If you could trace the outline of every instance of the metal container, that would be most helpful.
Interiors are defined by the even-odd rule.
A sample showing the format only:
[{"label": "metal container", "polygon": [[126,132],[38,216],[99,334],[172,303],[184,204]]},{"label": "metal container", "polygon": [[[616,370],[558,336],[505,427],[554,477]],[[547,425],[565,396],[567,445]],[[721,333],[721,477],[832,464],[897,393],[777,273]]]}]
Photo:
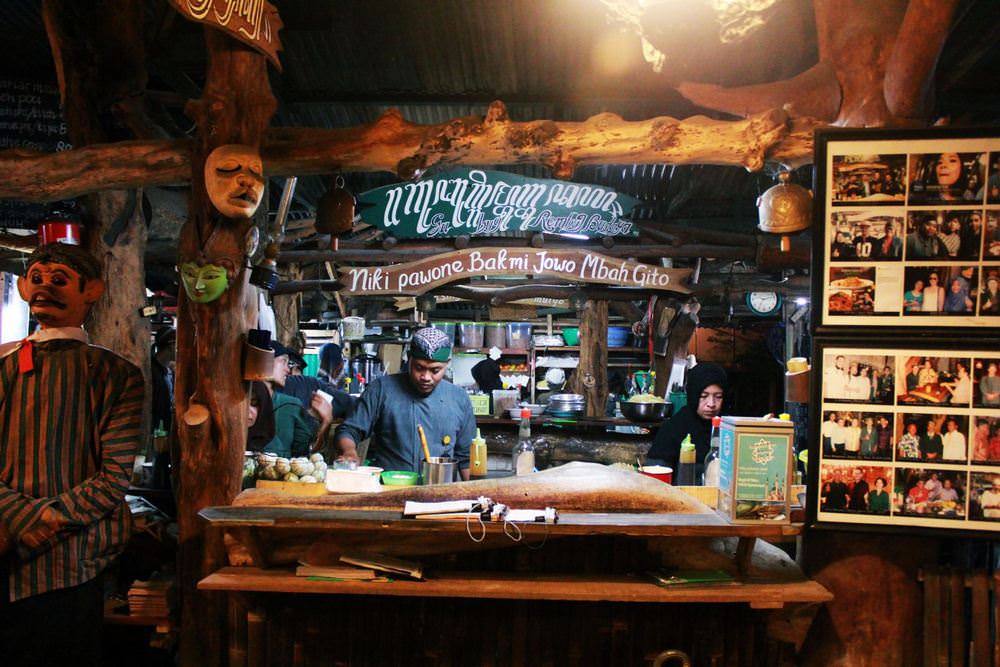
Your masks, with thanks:
[{"label": "metal container", "polygon": [[385,374],[383,362],[377,356],[368,354],[354,356],[350,363],[350,377],[356,379],[360,373],[366,384]]},{"label": "metal container", "polygon": [[429,484],[436,484],[449,483],[453,482],[457,466],[457,460],[452,457],[432,457],[422,463],[422,483],[426,485]]},{"label": "metal container", "polygon": [[671,405],[665,402],[658,403],[648,402],[644,403],[636,402],[621,401],[619,405],[623,415],[631,421],[646,422],[661,421],[666,418],[669,413]]},{"label": "metal container", "polygon": [[353,316],[342,318],[341,325],[341,333],[343,338],[347,340],[360,340],[364,338],[365,332],[365,319],[361,317]]},{"label": "metal container", "polygon": [[549,398],[546,410],[555,417],[575,417],[583,414],[586,406],[586,401],[584,396],[579,394],[553,394]]}]

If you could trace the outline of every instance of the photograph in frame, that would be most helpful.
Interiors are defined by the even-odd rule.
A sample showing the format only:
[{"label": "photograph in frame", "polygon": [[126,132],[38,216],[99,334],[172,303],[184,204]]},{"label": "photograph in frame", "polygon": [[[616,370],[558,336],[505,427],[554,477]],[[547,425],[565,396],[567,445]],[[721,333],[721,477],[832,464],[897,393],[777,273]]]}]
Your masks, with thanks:
[{"label": "photograph in frame", "polygon": [[833,162],[832,203],[839,205],[890,205],[902,203],[905,199],[907,155],[903,154],[885,155],[872,154],[838,155]]},{"label": "photograph in frame", "polygon": [[1000,465],[1000,416],[979,415],[974,417],[974,424],[971,441],[971,460],[974,465]]},{"label": "photograph in frame", "polygon": [[987,154],[983,152],[959,152],[943,150],[939,152],[916,154],[911,154],[908,167],[909,182],[907,203],[911,205],[942,204],[983,203]]},{"label": "photograph in frame", "polygon": [[933,520],[941,519],[960,520],[965,519],[966,484],[967,472],[959,470],[924,467],[903,467],[894,469],[895,483],[893,498],[893,513]]},{"label": "photograph in frame", "polygon": [[969,407],[972,399],[972,379],[970,375],[971,361],[969,357],[935,356],[902,356],[896,371],[902,376],[897,378],[897,404],[902,405],[920,405]]},{"label": "photograph in frame", "polygon": [[880,392],[879,378],[895,367],[895,358],[891,355],[879,355],[852,353],[826,355],[824,360],[823,383],[823,397],[825,401],[838,403],[889,404],[893,403],[893,395]]},{"label": "photograph in frame", "polygon": [[970,490],[969,515],[971,519],[987,521],[1000,521],[1000,470],[993,472],[972,472],[970,482]]},{"label": "photograph in frame", "polygon": [[917,461],[940,462],[964,464],[968,461],[968,450],[969,416],[965,414],[898,412],[896,429],[900,436],[896,444],[896,461]]},{"label": "photograph in frame", "polygon": [[831,220],[832,229],[829,234],[833,240],[830,250],[831,261],[835,262],[902,261],[903,239],[902,234],[905,222],[903,209],[847,209],[833,213]]},{"label": "photograph in frame", "polygon": [[820,473],[820,508],[825,512],[867,515],[889,515],[892,507],[891,499],[893,472],[891,466],[862,462],[855,463],[828,463],[823,466]]},{"label": "photograph in frame", "polygon": [[842,410],[823,410],[823,422],[820,428],[823,454],[825,458],[839,459],[891,460],[894,434],[893,415],[889,412]]},{"label": "photograph in frame", "polygon": [[1000,409],[1000,357],[977,357],[974,362],[973,371],[975,388],[974,395],[974,405],[978,407]]},{"label": "photograph in frame", "polygon": [[977,297],[978,308],[977,312],[982,317],[1000,317],[1000,265],[982,265],[982,278]]}]

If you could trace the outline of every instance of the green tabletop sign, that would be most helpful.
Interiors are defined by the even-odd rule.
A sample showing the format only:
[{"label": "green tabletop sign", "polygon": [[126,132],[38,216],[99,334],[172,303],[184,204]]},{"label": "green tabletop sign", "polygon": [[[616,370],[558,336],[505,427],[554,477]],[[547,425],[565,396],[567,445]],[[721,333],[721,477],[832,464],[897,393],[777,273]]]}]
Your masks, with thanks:
[{"label": "green tabletop sign", "polygon": [[465,236],[499,236],[514,233],[535,233],[572,234],[587,238],[611,236],[635,237],[639,235],[635,224],[626,219],[640,201],[605,187],[554,180],[529,178],[510,173],[460,168],[453,168],[418,180],[381,187],[360,195],[358,208],[363,221],[398,238],[435,238]]}]

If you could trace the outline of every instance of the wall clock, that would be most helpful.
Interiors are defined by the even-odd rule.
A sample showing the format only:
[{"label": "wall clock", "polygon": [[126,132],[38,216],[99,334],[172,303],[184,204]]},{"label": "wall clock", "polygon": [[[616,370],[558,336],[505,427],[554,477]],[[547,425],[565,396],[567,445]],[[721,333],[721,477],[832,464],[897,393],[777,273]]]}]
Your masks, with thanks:
[{"label": "wall clock", "polygon": [[771,291],[751,291],[746,294],[746,303],[749,309],[755,314],[761,316],[769,316],[774,314],[780,310],[782,303],[782,298],[778,293]]}]

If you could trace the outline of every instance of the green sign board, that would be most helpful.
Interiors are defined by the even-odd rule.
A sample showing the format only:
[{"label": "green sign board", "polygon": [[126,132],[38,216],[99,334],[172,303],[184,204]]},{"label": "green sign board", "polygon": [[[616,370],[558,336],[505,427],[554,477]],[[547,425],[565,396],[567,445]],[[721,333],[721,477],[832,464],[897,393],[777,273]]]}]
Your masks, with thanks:
[{"label": "green sign board", "polygon": [[583,238],[595,238],[608,236],[635,237],[639,235],[635,224],[626,219],[640,201],[605,187],[554,180],[529,178],[510,173],[462,168],[453,168],[418,180],[381,187],[359,195],[358,207],[362,221],[396,237],[405,239],[468,236],[500,236],[515,233],[536,233],[570,234]]}]

